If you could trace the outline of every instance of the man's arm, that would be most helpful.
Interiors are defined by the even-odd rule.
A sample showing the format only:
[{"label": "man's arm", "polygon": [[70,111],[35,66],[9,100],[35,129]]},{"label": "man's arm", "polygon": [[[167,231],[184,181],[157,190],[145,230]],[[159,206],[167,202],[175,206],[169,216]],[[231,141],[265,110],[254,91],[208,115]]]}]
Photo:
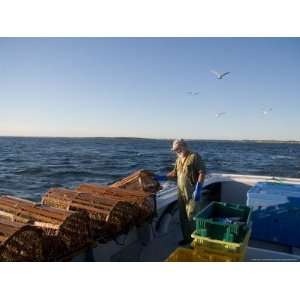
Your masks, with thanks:
[{"label": "man's arm", "polygon": [[202,160],[201,156],[197,154],[195,160],[195,166],[198,176],[197,181],[194,192],[193,193],[193,198],[196,202],[201,200],[201,193],[203,184],[205,179],[206,170],[204,162]]},{"label": "man's arm", "polygon": [[173,180],[175,180],[177,178],[177,174],[175,170],[173,170],[166,175],[168,179]]},{"label": "man's arm", "polygon": [[204,183],[206,173],[204,172],[206,171],[201,171],[203,170],[199,171],[198,180],[196,180],[202,184]]},{"label": "man's arm", "polygon": [[204,162],[199,154],[196,155],[195,163],[195,167],[198,172],[198,177],[197,182],[201,183],[202,184],[204,183],[206,172],[206,167]]},{"label": "man's arm", "polygon": [[173,170],[165,175],[154,175],[154,178],[159,181],[174,180],[176,180],[177,176],[177,163],[175,163],[175,166]]},{"label": "man's arm", "polygon": [[169,180],[176,180],[177,176],[177,161],[176,159],[174,169],[166,175]]}]

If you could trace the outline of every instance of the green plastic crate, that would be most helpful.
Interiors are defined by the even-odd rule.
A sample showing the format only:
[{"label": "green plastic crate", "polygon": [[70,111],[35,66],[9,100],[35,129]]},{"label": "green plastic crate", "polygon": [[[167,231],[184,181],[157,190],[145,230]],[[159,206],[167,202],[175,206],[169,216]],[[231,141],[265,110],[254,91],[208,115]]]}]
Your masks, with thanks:
[{"label": "green plastic crate", "polygon": [[[196,222],[196,234],[200,236],[223,241],[240,243],[243,239],[247,231],[251,226],[250,220],[251,216],[251,208],[244,206],[236,204],[227,203],[219,202],[212,202],[205,208],[198,213],[194,218]],[[226,224],[221,223],[218,219],[223,219],[226,218],[240,218],[240,223]]]}]

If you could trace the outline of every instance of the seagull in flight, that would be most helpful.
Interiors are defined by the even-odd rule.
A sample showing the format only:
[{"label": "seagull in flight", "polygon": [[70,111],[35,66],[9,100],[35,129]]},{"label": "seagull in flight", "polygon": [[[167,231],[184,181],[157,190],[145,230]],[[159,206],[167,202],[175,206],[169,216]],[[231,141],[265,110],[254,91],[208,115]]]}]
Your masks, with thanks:
[{"label": "seagull in flight", "polygon": [[223,77],[231,73],[229,72],[219,73],[219,72],[212,70],[211,69],[211,73],[212,73],[217,76],[217,79],[223,79]]},{"label": "seagull in flight", "polygon": [[199,94],[199,92],[196,92],[190,91],[188,92],[186,93],[192,96],[195,96]]},{"label": "seagull in flight", "polygon": [[221,116],[226,114],[226,112],[220,112],[216,114],[216,118],[222,117]]},{"label": "seagull in flight", "polygon": [[271,109],[273,108],[269,108],[263,111],[264,116],[265,115],[266,115],[273,110]]}]

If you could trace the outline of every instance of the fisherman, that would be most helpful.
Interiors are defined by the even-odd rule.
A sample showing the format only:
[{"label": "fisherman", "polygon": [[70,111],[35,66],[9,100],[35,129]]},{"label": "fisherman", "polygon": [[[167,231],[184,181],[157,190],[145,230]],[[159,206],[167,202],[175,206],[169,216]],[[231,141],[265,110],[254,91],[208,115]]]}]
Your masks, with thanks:
[{"label": "fisherman", "polygon": [[165,176],[156,175],[155,178],[159,181],[170,180],[174,179],[177,180],[178,192],[178,202],[182,234],[184,239],[178,243],[180,245],[185,245],[191,242],[191,235],[194,229],[193,217],[196,212],[199,205],[203,183],[205,178],[206,170],[205,165],[201,157],[198,153],[190,151],[186,142],[182,139],[176,139],[173,143],[171,150],[175,152],[177,156],[174,169]]}]

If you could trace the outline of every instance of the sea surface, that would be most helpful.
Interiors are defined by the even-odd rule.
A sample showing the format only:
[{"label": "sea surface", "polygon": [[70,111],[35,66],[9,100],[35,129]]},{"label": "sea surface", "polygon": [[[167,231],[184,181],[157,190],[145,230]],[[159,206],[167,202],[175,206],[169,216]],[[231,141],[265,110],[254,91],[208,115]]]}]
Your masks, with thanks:
[{"label": "sea surface", "polygon": [[[90,183],[109,184],[122,178],[134,171],[140,169],[147,169],[159,174],[164,174],[172,169],[176,157],[170,150],[172,140],[137,139],[131,138],[30,138],[0,137],[0,195],[8,194],[32,200],[39,201],[44,193],[51,187],[60,187],[73,188],[82,183]],[[200,153],[206,163],[208,172],[217,172],[293,177],[300,178],[300,144],[294,143],[271,143],[236,141],[189,141],[190,148]]]}]

